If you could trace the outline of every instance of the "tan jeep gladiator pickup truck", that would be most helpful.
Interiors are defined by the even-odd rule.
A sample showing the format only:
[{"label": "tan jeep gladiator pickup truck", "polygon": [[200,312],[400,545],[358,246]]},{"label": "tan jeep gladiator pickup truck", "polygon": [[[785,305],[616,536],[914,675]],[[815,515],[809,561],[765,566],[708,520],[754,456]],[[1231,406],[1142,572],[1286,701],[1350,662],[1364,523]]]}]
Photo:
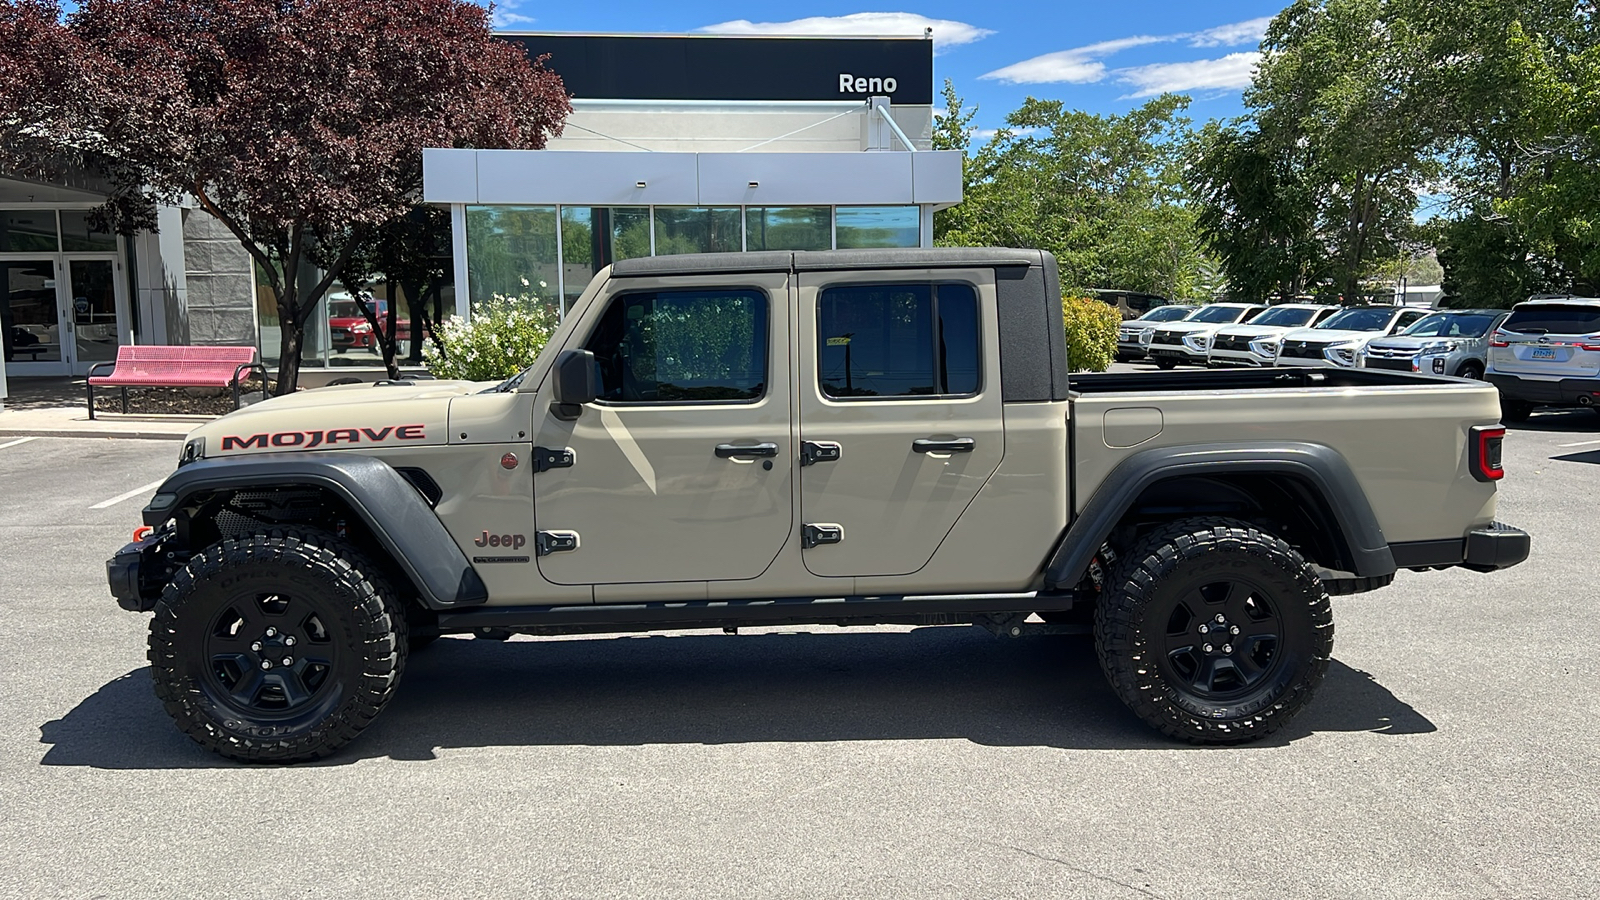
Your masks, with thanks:
[{"label": "tan jeep gladiator pickup truck", "polygon": [[1529,536],[1494,520],[1502,434],[1496,390],[1479,382],[1373,370],[1259,370],[1069,376],[1055,260],[1046,252],[989,248],[716,254],[627,260],[597,274],[532,367],[501,385],[419,380],[326,388],[262,402],[198,428],[142,516],[151,531],[107,562],[111,591],[128,610],[154,611],[148,648],[157,694],[183,731],[218,753],[241,760],[296,761],[326,756],[356,736],[388,702],[410,652],[443,633],[484,637],[776,625],[981,624],[1004,636],[1090,629],[1111,688],[1146,722],[1172,737],[1205,743],[1244,742],[1276,730],[1308,702],[1330,659],[1333,630],[1329,596],[1384,587],[1400,568],[1504,568],[1527,558]]}]

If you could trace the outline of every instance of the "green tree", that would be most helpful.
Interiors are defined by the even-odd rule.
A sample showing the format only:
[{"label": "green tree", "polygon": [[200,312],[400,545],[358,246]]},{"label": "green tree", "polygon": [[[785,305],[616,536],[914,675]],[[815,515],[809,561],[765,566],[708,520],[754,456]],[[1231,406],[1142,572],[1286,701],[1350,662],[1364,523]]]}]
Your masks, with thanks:
[{"label": "green tree", "polygon": [[[1064,287],[1084,289],[1114,287],[1174,296],[1191,296],[1197,289],[1202,255],[1196,239],[1195,214],[1182,177],[1190,136],[1186,97],[1165,94],[1122,116],[1098,116],[1066,108],[1062,101],[1030,99],[1006,118],[1006,126],[966,161],[963,204],[936,215],[936,242],[947,245],[1012,246],[1048,249],[1058,257]],[[969,138],[971,114],[946,83],[946,112],[936,130],[936,145],[960,149]]]}]

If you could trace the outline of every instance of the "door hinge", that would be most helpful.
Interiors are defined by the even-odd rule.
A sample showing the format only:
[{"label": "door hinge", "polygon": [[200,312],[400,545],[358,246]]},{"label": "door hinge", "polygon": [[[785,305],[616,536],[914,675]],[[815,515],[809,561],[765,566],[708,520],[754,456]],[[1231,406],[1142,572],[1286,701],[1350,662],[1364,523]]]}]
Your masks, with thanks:
[{"label": "door hinge", "polygon": [[803,548],[810,549],[822,544],[837,544],[842,542],[844,533],[843,526],[836,524],[820,523],[822,524],[807,524],[803,526],[802,535]]},{"label": "door hinge", "polygon": [[575,460],[575,451],[570,448],[561,448],[553,449],[535,446],[533,450],[533,458],[535,473],[541,473],[553,468],[562,468],[573,467]]},{"label": "door hinge", "polygon": [[839,443],[828,441],[801,441],[800,463],[802,467],[821,462],[829,462],[838,461],[842,455],[842,448]]},{"label": "door hinge", "polygon": [[573,551],[578,550],[580,543],[579,533],[572,531],[538,531],[535,540],[537,555],[542,557],[553,553]]}]

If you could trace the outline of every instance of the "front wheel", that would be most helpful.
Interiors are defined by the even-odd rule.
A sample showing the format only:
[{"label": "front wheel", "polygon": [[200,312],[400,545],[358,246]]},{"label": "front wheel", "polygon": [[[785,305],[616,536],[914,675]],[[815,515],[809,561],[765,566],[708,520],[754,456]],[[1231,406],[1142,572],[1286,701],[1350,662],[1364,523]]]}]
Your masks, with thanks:
[{"label": "front wheel", "polygon": [[1137,715],[1166,735],[1204,744],[1242,743],[1276,731],[1309,702],[1327,667],[1334,639],[1329,597],[1310,565],[1288,543],[1245,522],[1221,518],[1196,518],[1171,523],[1146,535],[1123,557],[1096,609],[1095,636],[1100,663],[1114,691]]},{"label": "front wheel", "polygon": [[1484,370],[1482,365],[1474,361],[1468,361],[1462,365],[1456,374],[1458,377],[1473,380],[1483,380]]},{"label": "front wheel", "polygon": [[1162,370],[1170,370],[1175,368],[1178,364],[1176,360],[1169,357],[1153,357],[1158,368]]},{"label": "front wheel", "polygon": [[150,626],[149,653],[156,694],[182,731],[202,745],[226,757],[250,762],[299,762],[329,755],[356,737],[386,705],[403,670],[407,652],[406,616],[378,570],[349,544],[327,533],[306,529],[283,529],[228,538],[194,556],[165,589]]}]

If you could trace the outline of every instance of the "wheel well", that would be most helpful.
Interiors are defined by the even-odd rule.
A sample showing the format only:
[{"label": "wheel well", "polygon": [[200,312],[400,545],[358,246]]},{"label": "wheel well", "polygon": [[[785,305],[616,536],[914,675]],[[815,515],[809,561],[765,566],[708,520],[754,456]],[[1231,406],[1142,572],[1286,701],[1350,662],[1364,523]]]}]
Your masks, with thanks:
[{"label": "wheel well", "polygon": [[1182,476],[1156,482],[1143,490],[1129,507],[1112,532],[1111,544],[1119,549],[1132,546],[1143,534],[1165,523],[1195,516],[1225,516],[1246,521],[1285,540],[1309,561],[1329,569],[1347,571],[1354,566],[1341,526],[1324,496],[1308,482],[1293,475],[1278,473],[1242,473],[1207,476]]},{"label": "wheel well", "polygon": [[201,492],[193,496],[174,515],[177,543],[185,557],[198,553],[226,538],[270,528],[292,526],[310,527],[325,531],[349,543],[381,570],[380,574],[400,592],[407,607],[423,608],[416,585],[360,515],[336,492],[315,485],[273,485]]}]

